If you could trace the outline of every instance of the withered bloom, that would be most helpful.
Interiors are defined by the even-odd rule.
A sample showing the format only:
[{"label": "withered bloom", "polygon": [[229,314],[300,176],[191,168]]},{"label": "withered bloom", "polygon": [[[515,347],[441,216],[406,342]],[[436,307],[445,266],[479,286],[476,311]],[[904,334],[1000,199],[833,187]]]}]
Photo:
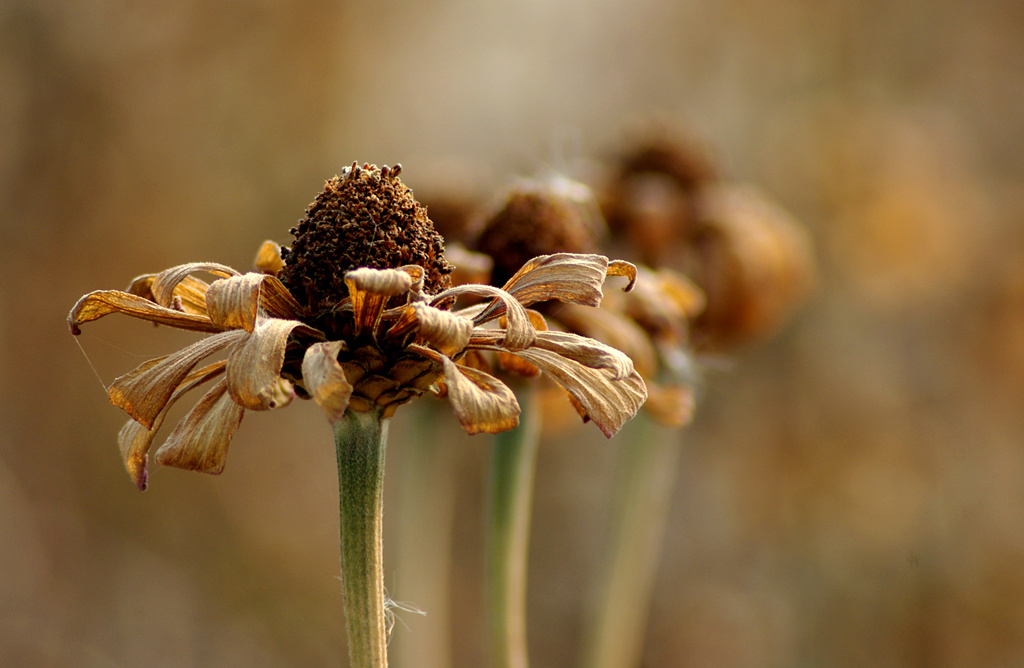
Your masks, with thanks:
[{"label": "withered bloom", "polygon": [[[115,312],[161,324],[211,335],[176,353],[145,362],[110,385],[110,400],[132,416],[118,437],[126,468],[140,489],[146,488],[148,451],[169,409],[182,395],[204,383],[213,384],[155,452],[158,463],[212,474],[222,471],[227,448],[246,410],[266,410],[287,404],[292,396],[315,399],[333,424],[347,412],[377,412],[386,419],[402,404],[428,391],[446,395],[467,433],[506,431],[517,425],[520,409],[515,396],[502,382],[472,364],[476,350],[511,354],[541,369],[568,391],[581,413],[610,437],[636,412],[647,396],[644,384],[627,355],[592,339],[566,332],[547,330],[530,305],[553,300],[594,307],[600,304],[605,276],[626,276],[632,288],[636,267],[595,254],[556,253],[530,259],[500,287],[472,284],[451,286],[443,242],[409,189],[397,178],[401,169],[354,164],[329,181],[292,232],[296,239],[289,250],[266,241],[257,258],[257,271],[243,274],[217,263],[191,263],[135,279],[126,291],[104,290],[84,295],[73,308],[67,320],[74,335],[82,324]],[[483,301],[455,310],[456,301],[466,295]],[[226,353],[226,360],[199,366],[217,352]],[[192,274],[206,272],[216,279],[207,283]]]},{"label": "withered bloom", "polygon": [[[688,343],[689,319],[703,308],[703,294],[683,276],[667,269],[653,270],[641,267],[635,289],[629,293],[610,295],[598,310],[565,303],[539,305],[551,326],[601,341],[626,354],[645,381],[649,393],[645,408],[658,422],[679,427],[691,419],[693,408],[692,384],[693,378]],[[476,243],[476,249],[494,260],[496,277],[500,278],[519,257],[568,250],[591,253],[599,248],[607,229],[593,193],[584,184],[560,177],[550,180],[522,181],[510,190],[501,204],[488,218]],[[529,375],[531,368],[502,357],[503,365],[511,371]]]}]

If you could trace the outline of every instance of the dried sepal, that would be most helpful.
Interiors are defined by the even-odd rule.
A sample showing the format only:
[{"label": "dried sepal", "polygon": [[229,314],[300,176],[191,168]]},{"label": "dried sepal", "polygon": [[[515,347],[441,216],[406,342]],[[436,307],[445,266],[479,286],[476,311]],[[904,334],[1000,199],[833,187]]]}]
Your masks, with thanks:
[{"label": "dried sepal", "polygon": [[203,315],[188,313],[159,305],[149,299],[118,290],[104,290],[90,293],[82,297],[73,307],[68,316],[69,327],[73,335],[80,335],[80,325],[100,318],[113,313],[118,313],[152,322],[186,330],[209,333],[222,332],[223,328],[211,322],[209,318]]},{"label": "dried sepal", "polygon": [[162,465],[212,474],[222,473],[228,447],[241,422],[245,409],[233,401],[227,390],[228,384],[226,379],[221,379],[211,388],[178,424],[163,445],[157,450],[156,459]]},{"label": "dried sepal", "polygon": [[334,423],[343,416],[348,407],[353,388],[347,379],[343,369],[337,360],[338,354],[344,347],[344,341],[317,342],[307,349],[302,362],[303,384],[307,392],[325,412],[330,423]]},{"label": "dried sepal", "polygon": [[426,348],[414,345],[410,347],[427,357],[442,364],[447,397],[460,424],[469,434],[484,433],[499,433],[517,427],[520,407],[513,392],[499,380],[481,370],[455,363],[448,357]]},{"label": "dried sepal", "polygon": [[134,419],[151,429],[157,417],[167,404],[174,392],[202,359],[245,338],[246,332],[239,330],[232,330],[206,338],[170,355],[146,361],[131,371],[117,378],[107,390],[112,404],[123,409]]}]

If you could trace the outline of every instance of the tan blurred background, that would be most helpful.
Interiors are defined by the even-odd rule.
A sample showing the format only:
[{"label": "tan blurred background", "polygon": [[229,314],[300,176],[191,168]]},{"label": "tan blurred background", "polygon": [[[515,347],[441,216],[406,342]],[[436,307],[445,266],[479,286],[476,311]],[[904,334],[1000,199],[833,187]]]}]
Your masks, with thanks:
[{"label": "tan blurred background", "polygon": [[[145,358],[173,350],[190,337],[121,319],[86,327],[80,351],[63,322],[69,308],[85,291],[124,287],[132,276],[197,259],[247,267],[263,238],[281,241],[325,180],[353,160],[404,165],[403,180],[416,190],[470,173],[488,185],[549,166],[565,169],[618,149],[632,124],[656,114],[679,122],[703,139],[730,178],[761,184],[807,225],[816,241],[822,275],[817,297],[775,340],[743,351],[707,375],[697,419],[685,442],[645,651],[644,666],[1024,666],[1024,4],[999,0],[882,2],[605,0],[597,2],[147,2],[12,0],[0,4],[0,216],[5,270],[0,277],[0,665],[11,666],[338,666],[344,645],[337,549],[336,482],[329,428],[307,403],[269,414],[247,414],[220,479],[157,468],[146,493],[136,492],[117,457],[115,436],[124,418],[100,387]],[[577,655],[584,595],[600,547],[615,447],[590,428],[542,445],[531,556],[530,635],[535,667],[569,667]],[[456,666],[480,666],[479,512],[484,441],[458,438],[453,604]],[[397,481],[410,422],[399,411],[389,449],[389,482]],[[402,600],[402,574],[388,571],[388,588]],[[396,634],[415,628],[415,615],[402,615]]]}]

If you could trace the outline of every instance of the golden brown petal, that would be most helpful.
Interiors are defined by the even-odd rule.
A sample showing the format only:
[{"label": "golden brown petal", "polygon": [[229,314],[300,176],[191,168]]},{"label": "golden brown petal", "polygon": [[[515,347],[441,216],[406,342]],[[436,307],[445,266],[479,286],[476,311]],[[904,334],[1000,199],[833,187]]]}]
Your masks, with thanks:
[{"label": "golden brown petal", "polygon": [[539,331],[533,347],[556,353],[559,356],[573,360],[591,369],[608,369],[612,374],[612,380],[619,380],[628,376],[634,372],[634,364],[625,354],[616,349],[592,339],[569,332],[557,331]]},{"label": "golden brown petal", "polygon": [[363,332],[374,332],[385,305],[389,298],[408,293],[414,282],[414,277],[407,272],[399,269],[382,269],[361,268],[345,273],[345,282],[349,290],[355,322],[355,335],[359,336]]},{"label": "golden brown petal", "polygon": [[607,276],[620,276],[627,277],[629,281],[628,285],[622,291],[629,292],[633,289],[637,279],[638,271],[637,267],[631,263],[623,260],[613,260],[608,263]]},{"label": "golden brown petal", "polygon": [[537,366],[554,379],[577,400],[585,413],[608,437],[614,435],[624,423],[634,416],[647,397],[646,387],[640,375],[635,371],[616,381],[608,370],[587,368],[574,360],[563,357],[549,350],[534,347],[515,353]]},{"label": "golden brown petal", "polygon": [[657,372],[658,366],[656,352],[647,333],[634,321],[604,307],[598,309],[573,305],[566,305],[558,310],[558,321],[569,330],[600,341],[623,353],[633,361],[635,367],[645,379],[649,379]]},{"label": "golden brown petal", "polygon": [[165,442],[156,452],[156,459],[162,465],[214,474],[222,473],[228,447],[244,415],[244,409],[232,400],[227,390],[228,384],[226,379],[222,379],[213,386],[178,424]]},{"label": "golden brown petal", "polygon": [[498,433],[517,427],[520,408],[513,392],[499,380],[481,370],[457,364],[447,357],[429,349],[414,344],[411,349],[443,365],[448,398],[460,423],[469,434],[484,433]]},{"label": "golden brown petal", "polygon": [[82,297],[72,308],[68,317],[68,323],[72,334],[80,335],[80,325],[100,318],[113,313],[120,313],[159,324],[163,324],[181,329],[210,333],[221,332],[223,328],[213,323],[207,316],[189,313],[161,306],[146,298],[117,290],[94,291]]},{"label": "golden brown petal", "polygon": [[228,266],[217,263],[199,262],[201,263],[190,263],[176,266],[159,273],[154,278],[151,288],[154,300],[162,306],[172,307],[175,291],[179,284],[194,272],[205,272],[224,277],[238,276],[239,272]]},{"label": "golden brown petal", "polygon": [[144,491],[148,485],[148,451],[170,408],[180,397],[200,384],[206,382],[224,371],[226,362],[220,361],[191,373],[175,391],[165,406],[154,421],[153,427],[149,429],[133,419],[129,420],[120,431],[118,437],[119,448],[128,473],[140,491]]},{"label": "golden brown petal", "polygon": [[210,355],[237,342],[247,335],[238,329],[206,338],[170,355],[146,361],[128,373],[115,379],[108,390],[111,402],[124,410],[134,419],[149,428],[153,427],[155,419],[165,407],[172,394],[186,378],[198,362]]},{"label": "golden brown petal", "polygon": [[344,371],[337,359],[339,353],[345,345],[343,341],[317,342],[307,349],[302,364],[303,382],[306,390],[326,414],[332,424],[342,417],[348,407],[353,388],[346,378]]},{"label": "golden brown petal", "polygon": [[[174,288],[173,293],[171,308],[189,313],[203,316],[207,315],[205,294],[210,284],[202,280],[189,276],[184,279]],[[156,301],[152,291],[152,286],[157,274],[146,274],[135,278],[127,288],[125,292],[143,297],[152,301]]]},{"label": "golden brown petal", "polygon": [[228,358],[227,378],[230,395],[235,402],[250,410],[267,410],[278,407],[281,373],[288,338],[296,328],[309,329],[298,321],[273,318],[261,318],[252,333],[239,345],[234,348]]},{"label": "golden brown petal", "polygon": [[206,298],[211,320],[225,329],[243,329],[252,333],[260,308],[274,318],[295,319],[301,314],[302,308],[291,296],[283,284],[275,277],[265,274],[251,272],[215,282],[208,289]]},{"label": "golden brown petal", "polygon": [[263,242],[257,254],[254,264],[256,270],[261,273],[277,276],[284,267],[284,263],[282,258],[280,245],[272,241],[268,240]]}]

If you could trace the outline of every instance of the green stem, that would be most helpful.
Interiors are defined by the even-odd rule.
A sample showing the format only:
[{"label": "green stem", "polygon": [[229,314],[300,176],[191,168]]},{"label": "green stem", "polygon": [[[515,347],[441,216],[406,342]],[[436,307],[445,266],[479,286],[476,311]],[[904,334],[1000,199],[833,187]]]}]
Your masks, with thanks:
[{"label": "green stem", "polygon": [[387,666],[385,605],[382,560],[382,498],[386,440],[389,420],[382,417],[380,411],[356,412],[349,410],[334,425],[339,477],[341,537],[341,555],[347,635],[351,668],[383,668]]},{"label": "green stem", "polygon": [[529,530],[534,472],[540,426],[538,410],[532,388],[526,386],[522,392],[517,392],[522,409],[519,427],[495,436],[491,449],[486,554],[487,606],[489,617],[491,665],[495,668],[526,668],[528,664],[526,632],[526,585]]},{"label": "green stem", "polygon": [[584,635],[583,668],[631,668],[640,664],[652,592],[680,450],[679,430],[662,427],[641,414],[628,426],[632,434],[625,433],[620,452],[619,477],[613,502],[610,542],[598,580],[598,596]]}]

